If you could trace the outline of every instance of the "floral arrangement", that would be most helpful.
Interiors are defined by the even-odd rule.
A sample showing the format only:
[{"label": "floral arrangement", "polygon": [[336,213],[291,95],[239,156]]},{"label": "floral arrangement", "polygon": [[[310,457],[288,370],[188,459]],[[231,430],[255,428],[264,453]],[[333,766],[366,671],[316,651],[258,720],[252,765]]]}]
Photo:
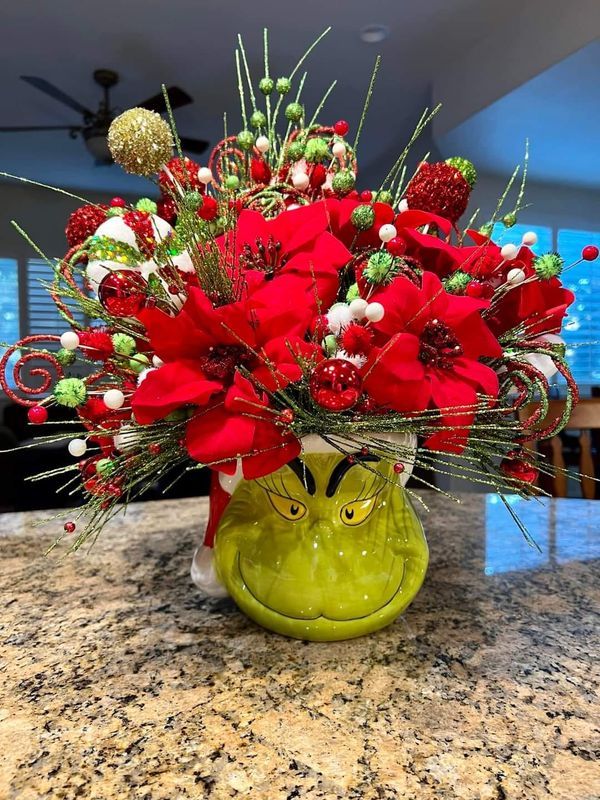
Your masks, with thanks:
[{"label": "floral arrangement", "polygon": [[[66,322],[62,336],[30,335],[7,350],[0,363],[1,385],[10,398],[27,406],[31,424],[47,423],[56,405],[72,408],[85,431],[68,442],[75,463],[64,468],[69,488],[81,482],[86,501],[64,527],[76,547],[100,530],[107,520],[158,478],[204,467],[250,479],[265,476],[302,454],[305,437],[315,433],[349,459],[372,452],[402,473],[407,462],[488,485],[492,491],[532,496],[538,472],[552,469],[535,455],[534,441],[558,433],[578,398],[558,334],[573,296],[561,283],[562,259],[557,253],[534,256],[535,234],[527,233],[520,241],[499,246],[491,238],[495,221],[511,229],[523,204],[527,161],[519,187],[516,169],[494,213],[483,226],[459,225],[477,177],[473,164],[461,157],[438,163],[421,162],[412,176],[406,174],[407,153],[435,111],[422,116],[411,140],[378,188],[358,190],[357,150],[379,62],[374,70],[360,122],[353,136],[346,121],[318,122],[331,87],[313,114],[302,103],[304,55],[289,77],[271,78],[265,32],[265,69],[255,89],[241,41],[236,56],[243,129],[225,136],[202,167],[182,154],[174,122],[142,109],[127,110],[112,123],[108,140],[114,159],[128,172],[149,177],[161,195],[130,205],[117,196],[107,205],[84,205],[72,213],[65,231],[70,250],[53,264],[54,280],[47,288]],[[550,377],[557,372],[564,378],[567,401],[562,419],[547,419]],[[416,455],[395,444],[392,432],[418,436]],[[17,392],[9,387],[5,372],[14,351],[22,353],[14,368]],[[29,388],[20,374],[27,365],[43,382]],[[581,258],[596,259],[598,249],[587,247]],[[537,400],[536,410],[527,418],[522,410]],[[516,204],[506,208],[513,186],[517,192]]]}]

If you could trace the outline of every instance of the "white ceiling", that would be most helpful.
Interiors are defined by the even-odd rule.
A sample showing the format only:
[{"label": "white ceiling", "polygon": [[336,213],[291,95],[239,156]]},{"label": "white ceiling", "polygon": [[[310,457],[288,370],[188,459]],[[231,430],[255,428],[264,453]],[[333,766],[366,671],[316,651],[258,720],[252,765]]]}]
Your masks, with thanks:
[{"label": "white ceiling", "polygon": [[[299,3],[264,0],[249,2],[213,0],[105,0],[101,3],[69,0],[2,2],[0,22],[2,33],[0,99],[0,125],[67,124],[78,121],[76,114],[18,79],[21,74],[42,76],[93,109],[99,101],[99,90],[92,80],[92,71],[100,66],[117,70],[122,78],[112,97],[116,105],[125,108],[157,92],[161,83],[181,85],[196,101],[176,114],[180,134],[208,139],[214,144],[221,136],[223,110],[228,111],[231,130],[240,128],[234,71],[233,53],[237,31],[244,35],[253,75],[261,76],[262,27],[270,28],[272,73],[286,74],[312,39],[328,24],[335,28],[308,60],[309,79],[305,99],[308,106],[316,103],[330,81],[337,77],[339,84],[320,118],[330,123],[343,116],[355,127],[376,52],[383,54],[383,64],[359,154],[362,170],[376,177],[399,150],[429,97],[434,78],[488,33],[518,13],[523,0],[422,0],[418,3],[396,0],[329,0],[304,0]],[[112,191],[143,191],[147,183],[123,174],[117,167],[95,167],[81,140],[70,140],[66,132],[0,134],[0,170],[58,185]],[[360,40],[359,30],[369,22],[389,25],[390,37],[380,45],[367,45]],[[505,169],[503,143],[494,141],[494,147],[481,148],[487,170]],[[463,140],[474,148],[473,137]]]}]

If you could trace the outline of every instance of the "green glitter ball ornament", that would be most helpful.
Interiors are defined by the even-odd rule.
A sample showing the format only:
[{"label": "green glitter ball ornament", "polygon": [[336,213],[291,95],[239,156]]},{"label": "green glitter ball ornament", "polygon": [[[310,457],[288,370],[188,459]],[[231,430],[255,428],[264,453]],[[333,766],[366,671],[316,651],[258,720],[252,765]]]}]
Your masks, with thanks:
[{"label": "green glitter ball ornament", "polygon": [[115,467],[115,462],[109,458],[102,458],[96,462],[96,470],[98,474],[102,477],[108,476],[114,471]]},{"label": "green glitter ball ornament", "polygon": [[486,237],[490,238],[492,234],[493,228],[493,224],[488,222],[481,226],[480,227],[478,231],[480,234]]},{"label": "green glitter ball ornament", "polygon": [[398,261],[386,251],[379,251],[372,254],[369,258],[367,264],[363,270],[363,276],[369,283],[377,285],[388,285],[395,278],[399,271]]},{"label": "green glitter ball ornament", "polygon": [[56,358],[63,367],[67,367],[72,365],[76,359],[76,355],[75,351],[69,350],[64,349],[66,348],[61,348],[56,354]]},{"label": "green glitter ball ornament", "polygon": [[444,280],[444,286],[447,292],[454,294],[463,294],[467,286],[473,279],[473,277],[464,271],[458,270]]},{"label": "green glitter ball ornament", "polygon": [[157,205],[154,201],[149,198],[142,198],[137,201],[135,208],[139,211],[146,212],[152,214],[156,214],[157,210]]},{"label": "green glitter ball ornament", "polygon": [[300,160],[304,155],[304,145],[301,143],[296,141],[289,144],[286,150],[285,154],[286,160],[293,162]]},{"label": "green glitter ball ornament", "polygon": [[247,130],[243,130],[238,133],[237,138],[237,142],[241,149],[246,151],[250,151],[254,145],[255,139],[254,135],[251,131]]},{"label": "green glitter ball ornament", "polygon": [[287,105],[285,109],[285,116],[289,121],[297,123],[301,120],[304,115],[304,108],[301,103],[294,102]]},{"label": "green glitter ball ornament", "polygon": [[508,212],[502,219],[503,224],[507,228],[511,228],[516,224],[517,220],[517,215],[513,212]]},{"label": "green glitter ball ornament", "polygon": [[371,205],[360,205],[353,210],[351,216],[351,222],[357,230],[364,231],[369,230],[374,225],[375,219],[375,212]]},{"label": "green glitter ball ornament", "polygon": [[53,394],[58,404],[70,408],[74,408],[84,404],[87,397],[87,391],[85,383],[80,378],[64,378],[59,380],[54,388]]},{"label": "green glitter ball ornament", "polygon": [[185,193],[183,198],[183,202],[186,208],[192,211],[195,211],[203,206],[203,198],[200,192],[196,191],[192,191]]},{"label": "green glitter ball ornament", "polygon": [[225,178],[224,184],[225,182],[225,188],[229,190],[234,191],[238,189],[240,182],[239,178],[235,175],[230,175]]},{"label": "green glitter ball ornament", "polygon": [[119,216],[123,216],[126,212],[127,214],[127,209],[122,207],[109,207],[106,211],[107,218]]},{"label": "green glitter ball ornament", "polygon": [[477,172],[472,162],[462,157],[457,156],[446,159],[445,163],[459,170],[468,184],[473,189],[477,180]]},{"label": "green glitter ball ornament", "polygon": [[537,257],[534,261],[533,266],[535,271],[539,278],[548,280],[561,274],[564,266],[564,260],[557,252],[550,252]]},{"label": "green glitter ball ornament", "polygon": [[266,126],[267,120],[265,114],[261,111],[256,110],[251,116],[250,119],[250,125],[254,128],[261,128]]},{"label": "green glitter ball ornament", "polygon": [[360,291],[357,283],[353,283],[347,291],[346,296],[346,302],[349,303],[353,300],[360,298]]},{"label": "green glitter ball ornament", "polygon": [[346,194],[354,188],[355,184],[355,175],[349,170],[341,170],[335,174],[332,181],[332,189],[338,194]]},{"label": "green glitter ball ornament", "polygon": [[286,77],[281,77],[277,79],[275,86],[276,90],[279,94],[284,95],[288,93],[292,89],[292,84],[290,79]]},{"label": "green glitter ball ornament", "polygon": [[275,83],[273,78],[265,76],[260,80],[259,85],[260,90],[263,95],[268,96],[272,93],[275,87]]},{"label": "green glitter ball ornament", "polygon": [[129,357],[135,352],[136,346],[135,339],[130,335],[122,333],[115,333],[111,338],[115,352],[120,355]]},{"label": "green glitter ball ornament", "polygon": [[323,341],[323,345],[327,354],[327,355],[331,356],[336,352],[338,348],[336,336],[332,334],[327,335]]},{"label": "green glitter ball ornament", "polygon": [[306,160],[312,163],[316,163],[330,157],[329,146],[326,140],[320,137],[315,137],[308,140],[306,143],[304,152]]},{"label": "green glitter ball ornament", "polygon": [[139,353],[135,357],[130,359],[129,364],[129,368],[136,373],[139,373],[150,366],[150,361],[148,357],[144,354]]},{"label": "green glitter ball ornament", "polygon": [[393,197],[392,193],[386,190],[383,190],[376,193],[374,197],[374,201],[392,205],[393,201]]}]

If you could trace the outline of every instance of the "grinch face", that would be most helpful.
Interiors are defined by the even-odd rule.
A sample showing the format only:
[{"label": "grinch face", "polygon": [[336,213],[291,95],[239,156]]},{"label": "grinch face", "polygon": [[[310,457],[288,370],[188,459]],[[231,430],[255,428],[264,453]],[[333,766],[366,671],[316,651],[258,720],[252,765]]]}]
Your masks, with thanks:
[{"label": "grinch face", "polygon": [[308,454],[264,478],[238,484],[220,523],[215,542],[215,562],[218,576],[240,608],[260,625],[286,635],[309,640],[336,640],[359,636],[387,625],[413,600],[423,580],[428,560],[428,550],[420,523],[391,467],[372,456],[356,456],[355,463],[337,454]]}]

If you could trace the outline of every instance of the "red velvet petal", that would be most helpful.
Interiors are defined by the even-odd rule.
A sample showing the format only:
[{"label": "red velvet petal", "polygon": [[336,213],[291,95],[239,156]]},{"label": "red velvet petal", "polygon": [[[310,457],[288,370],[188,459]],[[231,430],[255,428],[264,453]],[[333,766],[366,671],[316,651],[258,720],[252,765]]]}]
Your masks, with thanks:
[{"label": "red velvet petal", "polygon": [[132,397],[132,408],[137,421],[141,424],[148,424],[163,418],[175,410],[187,404],[204,405],[216,394],[223,390],[223,385],[219,382],[207,379],[197,365],[192,362],[180,361],[165,364],[161,367],[148,373]]}]

